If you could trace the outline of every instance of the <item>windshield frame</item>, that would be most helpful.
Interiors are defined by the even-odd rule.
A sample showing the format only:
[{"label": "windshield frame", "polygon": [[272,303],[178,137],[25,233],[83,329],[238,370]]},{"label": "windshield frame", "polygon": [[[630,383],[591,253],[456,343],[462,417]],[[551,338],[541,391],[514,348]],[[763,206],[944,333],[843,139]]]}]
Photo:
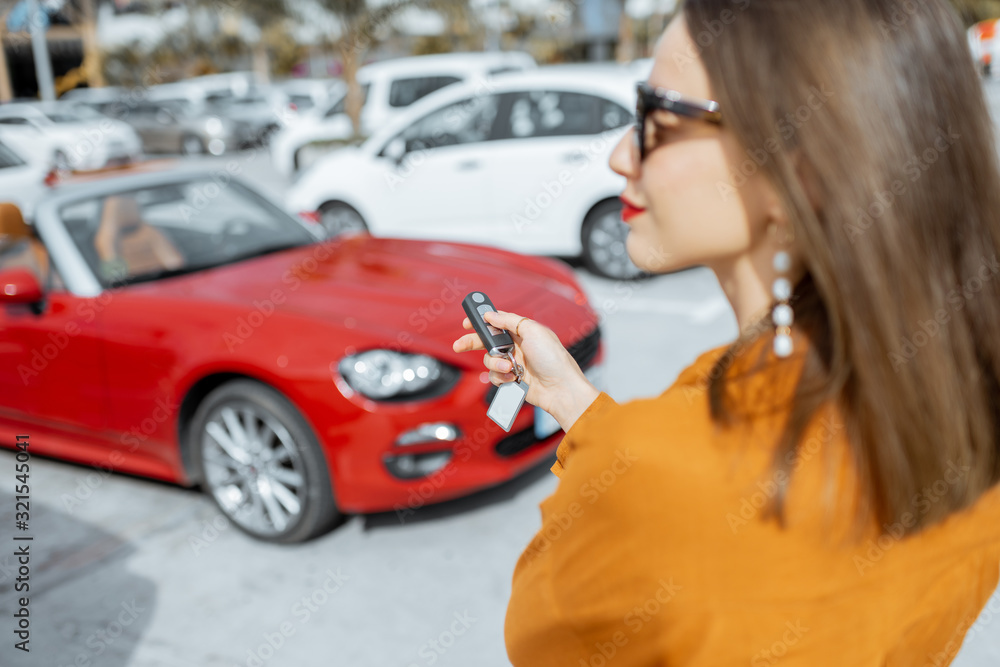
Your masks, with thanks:
[{"label": "windshield frame", "polygon": [[[147,276],[134,276],[117,282],[103,280],[98,267],[94,267],[86,257],[65,225],[62,212],[68,207],[91,200],[103,200],[109,197],[162,187],[184,185],[199,181],[212,182],[213,176],[218,177],[219,171],[200,170],[169,174],[152,174],[129,176],[97,183],[69,187],[72,191],[41,201],[36,212],[36,227],[53,260],[61,267],[67,291],[80,297],[95,297],[108,290],[158,281],[162,279],[219,268],[251,259],[245,255],[237,255],[216,263],[186,267],[191,269]],[[232,178],[226,187],[234,188],[264,210],[272,217],[283,220],[301,233],[301,243],[286,245],[280,250],[305,247],[323,242],[322,235],[241,180]],[[268,253],[258,251],[254,256]],[[128,179],[128,184],[119,182]]]}]

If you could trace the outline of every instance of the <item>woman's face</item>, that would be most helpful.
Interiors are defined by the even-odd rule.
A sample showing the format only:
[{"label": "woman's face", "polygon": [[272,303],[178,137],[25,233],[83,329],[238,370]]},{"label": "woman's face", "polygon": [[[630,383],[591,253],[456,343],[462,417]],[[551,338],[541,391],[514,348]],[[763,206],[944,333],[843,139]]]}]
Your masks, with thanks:
[{"label": "woman's face", "polygon": [[[634,130],[630,130],[617,145],[610,158],[610,168],[628,179],[622,198],[643,212],[629,218],[628,254],[639,267],[652,272],[663,272],[701,264],[716,268],[749,252],[766,233],[764,228],[770,214],[777,215],[777,200],[771,187],[758,172],[748,179],[732,180],[731,173],[739,175],[738,166],[749,159],[726,127],[656,109],[649,115],[658,124],[655,147],[640,165],[634,164],[632,143]],[[679,14],[670,23],[656,46],[653,67],[648,82],[653,86],[675,90],[686,96],[709,100],[714,99],[707,75],[698,56],[701,48],[690,38],[683,15]],[[724,124],[727,109],[720,109]]]}]

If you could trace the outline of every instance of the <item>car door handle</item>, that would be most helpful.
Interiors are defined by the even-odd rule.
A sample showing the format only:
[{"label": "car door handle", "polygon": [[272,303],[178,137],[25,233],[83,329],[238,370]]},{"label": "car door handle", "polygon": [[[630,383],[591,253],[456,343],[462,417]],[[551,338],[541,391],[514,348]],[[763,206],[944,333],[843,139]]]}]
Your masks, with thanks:
[{"label": "car door handle", "polygon": [[582,152],[574,151],[575,152],[566,153],[562,155],[562,161],[569,163],[577,163],[585,160],[585,156]]},{"label": "car door handle", "polygon": [[456,170],[463,171],[471,170],[479,168],[480,164],[478,160],[467,160],[457,163]]}]

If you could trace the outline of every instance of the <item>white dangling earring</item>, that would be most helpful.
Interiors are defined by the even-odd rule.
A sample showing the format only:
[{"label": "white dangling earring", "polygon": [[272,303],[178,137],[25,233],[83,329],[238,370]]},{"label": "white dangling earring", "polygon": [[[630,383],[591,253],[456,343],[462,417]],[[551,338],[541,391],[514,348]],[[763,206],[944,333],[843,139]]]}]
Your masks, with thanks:
[{"label": "white dangling earring", "polygon": [[[793,341],[791,335],[791,326],[793,322],[793,311],[789,303],[792,292],[791,282],[784,275],[791,267],[791,258],[788,252],[784,250],[780,250],[775,253],[773,260],[773,267],[779,274],[775,279],[772,286],[772,295],[777,302],[772,311],[772,321],[775,326],[775,336],[773,342],[773,349],[776,356],[782,358],[790,356],[793,350]],[[773,237],[777,234],[777,226],[772,222],[768,230]],[[790,241],[793,237],[789,232],[780,242]]]}]

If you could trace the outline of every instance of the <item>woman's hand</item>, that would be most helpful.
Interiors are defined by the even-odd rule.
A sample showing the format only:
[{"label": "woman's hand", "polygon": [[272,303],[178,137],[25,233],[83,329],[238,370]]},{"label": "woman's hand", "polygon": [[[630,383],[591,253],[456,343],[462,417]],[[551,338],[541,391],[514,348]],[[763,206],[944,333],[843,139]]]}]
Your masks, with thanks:
[{"label": "woman's hand", "polygon": [[[485,313],[484,319],[493,326],[507,330],[515,344],[515,358],[524,369],[523,380],[529,387],[525,400],[551,414],[566,432],[600,393],[588,380],[552,330],[537,322],[512,313],[498,311]],[[484,357],[484,365],[488,369],[491,383],[497,385],[516,380],[508,357],[492,357],[487,353]],[[457,352],[485,350],[476,332],[461,337],[454,342],[453,349]],[[473,329],[469,319],[465,318],[462,326],[468,330]]]}]

